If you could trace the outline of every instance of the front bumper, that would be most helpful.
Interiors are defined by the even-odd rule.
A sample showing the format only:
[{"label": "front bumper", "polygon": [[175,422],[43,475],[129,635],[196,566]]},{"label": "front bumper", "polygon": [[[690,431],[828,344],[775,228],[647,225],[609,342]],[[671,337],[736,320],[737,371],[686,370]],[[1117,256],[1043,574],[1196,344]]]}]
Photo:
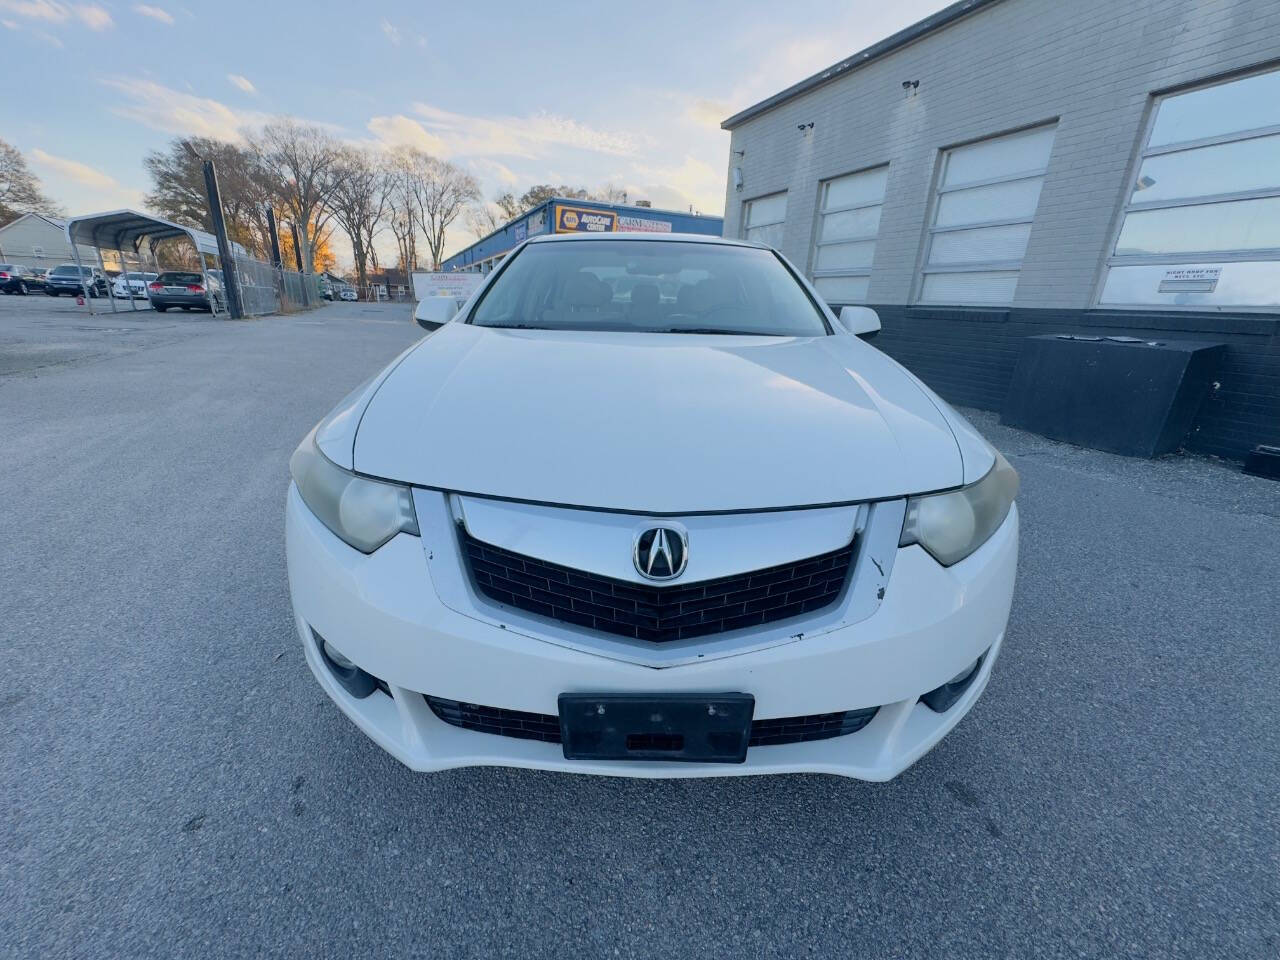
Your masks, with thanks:
[{"label": "front bumper", "polygon": [[[401,534],[368,557],[346,546],[318,522],[291,484],[286,509],[287,558],[294,613],[308,663],[324,690],[368,736],[411,768],[425,772],[480,764],[642,777],[676,777],[821,772],[879,781],[891,779],[926,753],[966,714],[985,688],[1003,640],[1016,574],[1018,522],[1016,505],[998,532],[972,556],[950,568],[942,568],[917,545],[899,549],[882,603],[870,618],[838,629],[742,653],[658,668],[544,641],[466,616],[441,603],[432,584],[427,551],[457,548]],[[608,693],[744,692],[754,695],[756,720],[879,707],[875,718],[859,732],[827,740],[750,748],[742,764],[698,764],[642,761],[600,762],[565,759],[559,745],[471,731],[446,724],[431,711],[423,694],[538,714],[556,714],[559,694],[567,692]],[[390,690],[356,700],[338,684],[311,637],[313,629],[363,669],[386,682]],[[947,682],[985,654],[977,676],[955,704],[939,715],[918,701],[921,695]]]}]

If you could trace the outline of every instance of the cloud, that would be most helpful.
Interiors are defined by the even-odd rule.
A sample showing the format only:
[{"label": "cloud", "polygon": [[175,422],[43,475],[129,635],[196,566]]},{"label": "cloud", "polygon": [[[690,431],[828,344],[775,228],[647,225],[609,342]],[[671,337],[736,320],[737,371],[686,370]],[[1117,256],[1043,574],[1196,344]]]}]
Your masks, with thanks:
[{"label": "cloud", "polygon": [[130,102],[120,106],[110,106],[112,112],[164,133],[212,137],[232,142],[241,142],[245,127],[261,125],[271,119],[270,115],[255,111],[236,110],[216,100],[178,91],[150,80],[122,77],[109,77],[98,81],[120,94]]},{"label": "cloud", "polygon": [[160,7],[144,4],[135,4],[132,9],[140,15],[168,25],[174,25],[175,21],[174,17],[166,10]]},{"label": "cloud", "polygon": [[51,24],[63,24],[74,18],[79,20],[83,25],[94,31],[102,31],[114,26],[110,13],[99,4],[70,4],[56,0],[0,0],[0,9],[18,16]]},{"label": "cloud", "polygon": [[58,191],[62,195],[72,195],[75,199],[75,206],[90,209],[107,209],[123,207],[141,208],[143,201],[143,191],[122,184],[104,172],[79,161],[51,154],[37,147],[30,152],[32,163],[41,173],[44,179],[52,181],[62,181],[69,185]]},{"label": "cloud", "polygon": [[31,156],[37,165],[53,170],[67,178],[86,185],[106,189],[119,188],[118,182],[107,174],[80,162],[50,154],[40,148],[31,150]]},{"label": "cloud", "polygon": [[40,20],[50,23],[63,23],[71,17],[71,11],[68,5],[54,0],[0,0],[0,10],[4,10],[25,18]]},{"label": "cloud", "polygon": [[252,82],[242,75],[236,74],[227,74],[227,79],[235,86],[245,93],[252,95],[256,95],[257,91]]},{"label": "cloud", "polygon": [[114,26],[113,19],[107,10],[95,4],[87,4],[85,5],[78,5],[74,8],[76,17],[86,26],[93,31],[104,31]]},{"label": "cloud", "polygon": [[480,116],[459,114],[424,103],[415,103],[415,118],[399,114],[388,117],[373,117],[367,127],[383,144],[416,146],[443,157],[482,157],[505,156],[533,159],[543,157],[556,148],[570,148],[613,156],[631,156],[641,147],[641,140],[632,134],[598,129],[566,117],[542,112],[524,116]]},{"label": "cloud", "polygon": [[380,22],[380,28],[392,44],[398,46],[401,44],[401,34],[399,28],[391,24],[387,19],[383,18]]}]

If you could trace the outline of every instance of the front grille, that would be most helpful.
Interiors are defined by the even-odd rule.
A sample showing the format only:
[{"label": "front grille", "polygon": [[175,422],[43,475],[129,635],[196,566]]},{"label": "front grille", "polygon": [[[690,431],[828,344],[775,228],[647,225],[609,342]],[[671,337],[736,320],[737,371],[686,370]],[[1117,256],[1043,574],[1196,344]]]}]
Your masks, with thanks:
[{"label": "front grille", "polygon": [[[558,744],[562,742],[558,717],[467,703],[424,695],[429,707],[439,719],[454,726],[474,731],[521,739],[529,739]],[[878,711],[878,707],[814,715],[752,721],[749,747],[790,744],[834,738],[858,732],[869,723]]]},{"label": "front grille", "polygon": [[667,587],[649,586],[600,576],[516,553],[476,540],[459,525],[459,537],[477,589],[491,599],[508,606],[601,632],[658,643],[691,638],[771,623],[824,608],[838,600],[851,565],[854,542],[839,549],[791,563],[696,583]]},{"label": "front grille", "polygon": [[536,740],[557,744],[561,743],[559,717],[478,705],[424,695],[428,704],[437,717],[445,722],[457,727],[514,738]]},{"label": "front grille", "polygon": [[749,746],[779,745],[827,739],[855,733],[867,725],[878,711],[878,707],[864,709],[804,716],[753,721]]}]

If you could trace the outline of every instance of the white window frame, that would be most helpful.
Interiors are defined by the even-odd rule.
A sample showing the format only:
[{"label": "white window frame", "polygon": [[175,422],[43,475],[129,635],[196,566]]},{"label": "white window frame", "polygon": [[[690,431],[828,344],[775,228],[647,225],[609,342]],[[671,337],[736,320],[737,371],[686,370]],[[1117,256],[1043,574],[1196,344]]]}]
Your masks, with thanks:
[{"label": "white window frame", "polygon": [[1020,274],[1015,281],[1013,293],[1008,301],[984,301],[958,305],[999,308],[1012,305],[1025,256],[1016,259],[968,262],[953,264],[928,265],[934,238],[938,234],[989,227],[1033,224],[1038,210],[1038,197],[1036,208],[1027,217],[1001,218],[939,227],[937,222],[942,197],[948,193],[980,187],[1036,179],[1045,180],[1049,164],[1037,169],[989,178],[944,185],[947,165],[953,152],[971,146],[1044,129],[1054,129],[1055,135],[1058,121],[1054,119],[1027,127],[986,136],[941,149],[925,240],[918,273],[914,303],[924,306],[941,305],[924,300],[925,279],[928,274],[999,272],[1014,272]]},{"label": "white window frame", "polygon": [[786,209],[789,201],[787,189],[757,196],[743,201],[740,223],[740,239],[748,240],[749,219],[751,206],[760,201],[780,197],[784,198],[782,206],[783,213],[779,219],[750,225],[750,227],[757,228],[773,226],[786,223]]},{"label": "white window frame", "polygon": [[1161,106],[1165,101],[1186,94],[1247,79],[1252,76],[1280,71],[1280,67],[1274,65],[1220,78],[1156,95],[1151,100],[1138,151],[1126,182],[1126,191],[1109,240],[1106,259],[1095,286],[1092,306],[1099,309],[1207,312],[1251,312],[1274,313],[1277,308],[1271,305],[1187,304],[1129,302],[1103,302],[1104,289],[1111,269],[1117,266],[1146,266],[1170,264],[1193,264],[1280,260],[1280,248],[1203,251],[1181,253],[1116,255],[1115,251],[1128,215],[1133,212],[1242,200],[1280,197],[1280,175],[1275,187],[1163,200],[1132,202],[1147,158],[1280,134],[1280,125],[1274,124],[1226,134],[1151,146],[1150,141]]},{"label": "white window frame", "polygon": [[[888,183],[889,161],[827,178],[820,182],[817,211],[814,223],[814,236],[810,257],[810,279],[814,281],[824,278],[870,278],[873,264],[864,268],[854,267],[821,269],[817,268],[820,247],[839,244],[871,241],[878,246],[879,224],[873,233],[825,241],[821,239],[824,218],[828,215],[877,207],[883,208]],[[884,169],[886,176],[885,188],[878,201],[870,201],[827,209],[826,201],[830,185],[834,182],[849,177],[876,172]],[[873,247],[872,259],[874,263],[875,252]],[[867,297],[860,302],[867,302]]]}]

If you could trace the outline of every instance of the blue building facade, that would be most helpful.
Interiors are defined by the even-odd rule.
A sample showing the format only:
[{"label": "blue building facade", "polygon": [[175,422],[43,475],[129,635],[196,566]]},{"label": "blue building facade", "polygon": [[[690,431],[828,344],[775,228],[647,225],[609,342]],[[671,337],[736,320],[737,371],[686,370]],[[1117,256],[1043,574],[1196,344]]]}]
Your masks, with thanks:
[{"label": "blue building facade", "polygon": [[721,237],[723,229],[723,217],[566,198],[551,198],[444,261],[441,271],[459,271],[488,273],[517,245],[532,236],[545,233],[612,232],[691,233]]}]

